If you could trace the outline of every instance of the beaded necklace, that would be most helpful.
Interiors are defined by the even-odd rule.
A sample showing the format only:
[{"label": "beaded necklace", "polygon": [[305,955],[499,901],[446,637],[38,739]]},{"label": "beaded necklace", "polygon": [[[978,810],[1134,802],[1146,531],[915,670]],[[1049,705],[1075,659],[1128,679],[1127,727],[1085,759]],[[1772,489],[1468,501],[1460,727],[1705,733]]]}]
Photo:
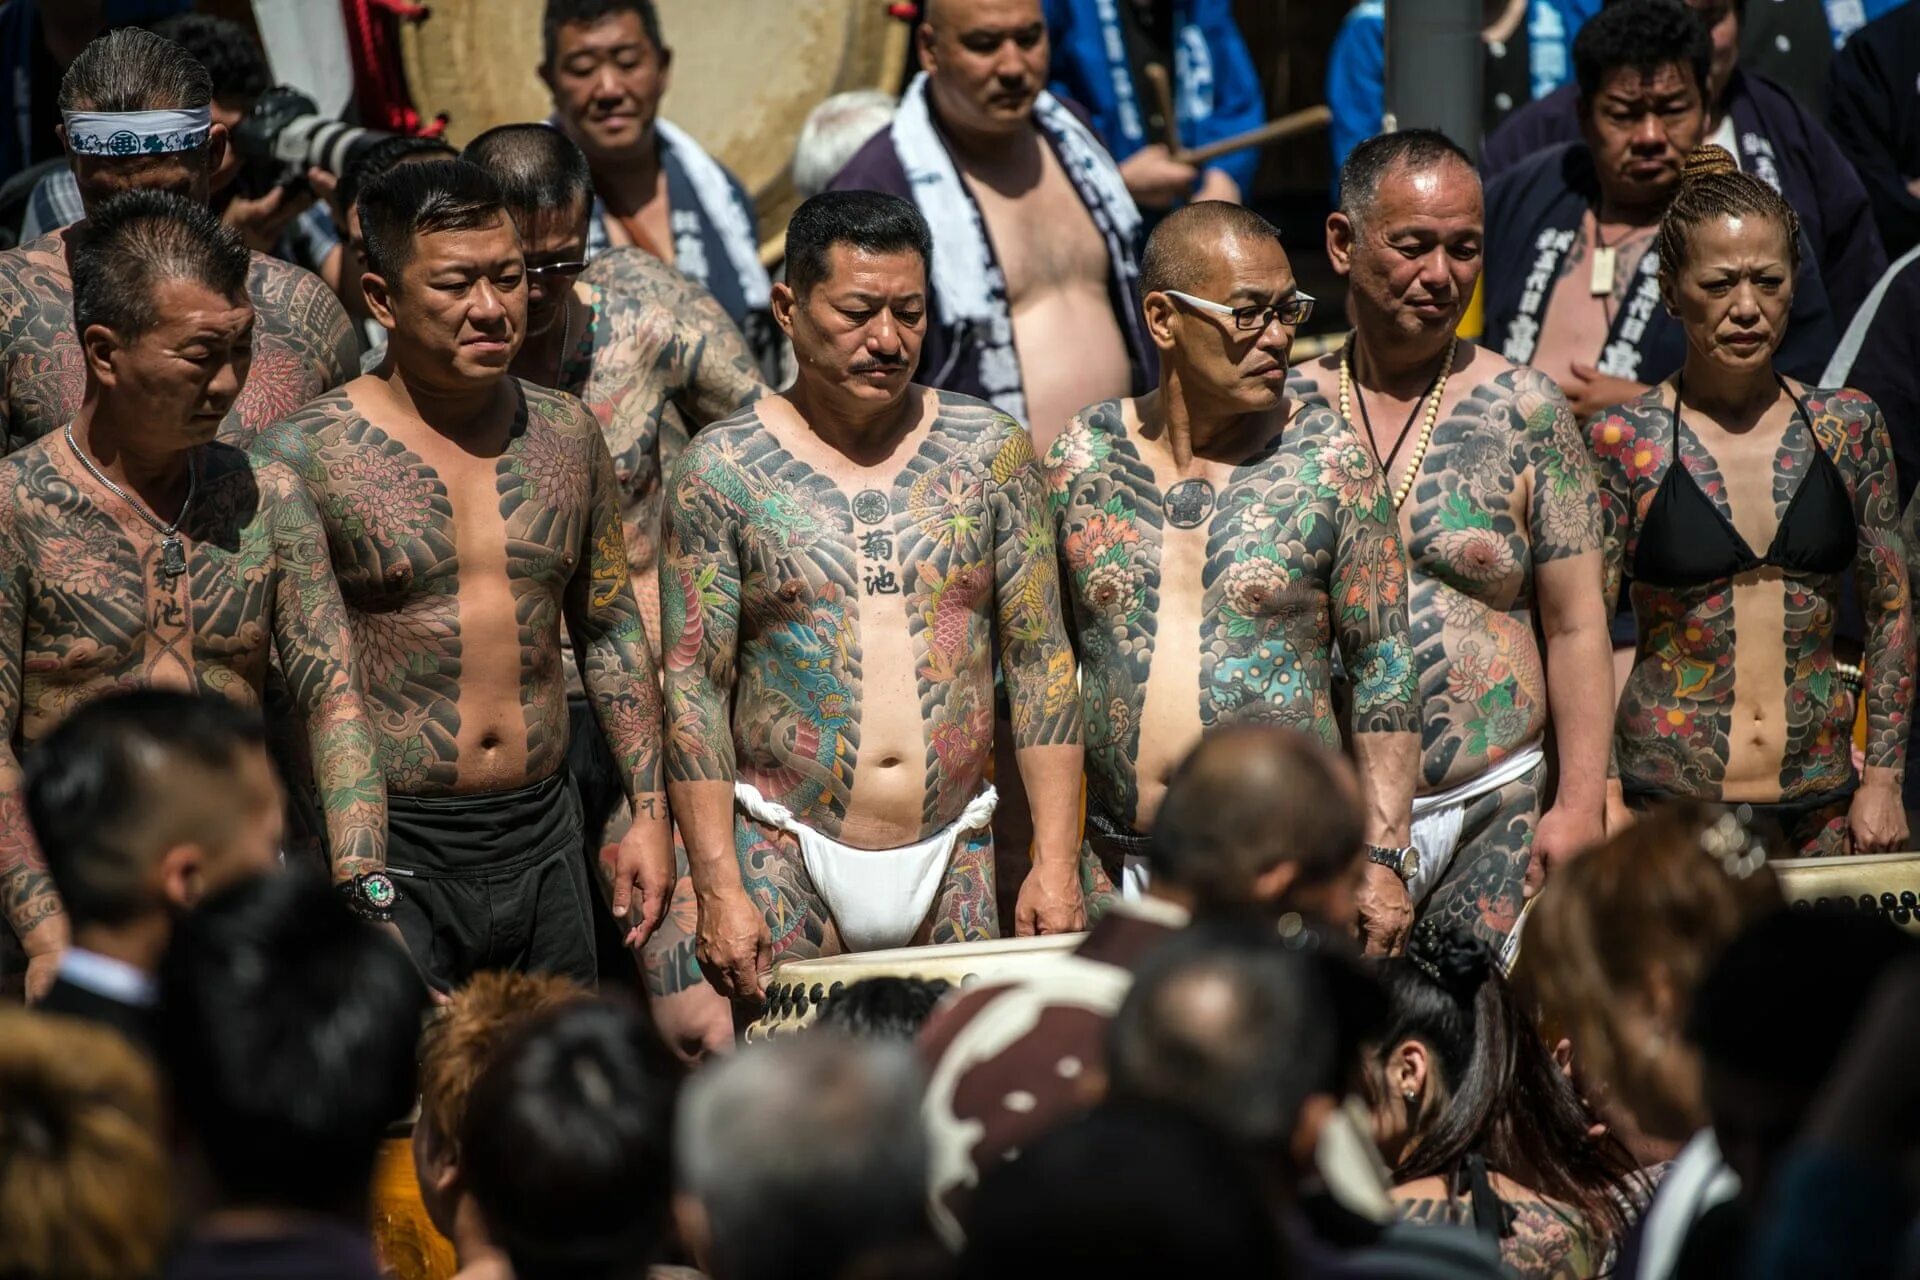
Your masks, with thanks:
[{"label": "beaded necklace", "polygon": [[[1450,336],[1444,359],[1424,399],[1424,415],[1418,439],[1405,476],[1393,494],[1393,508],[1398,511],[1410,493],[1429,446],[1456,351],[1457,337]],[[1353,339],[1342,348],[1339,377],[1340,413],[1350,424],[1353,420],[1352,407],[1355,396],[1352,373]],[[1383,472],[1390,480],[1390,467],[1406,437],[1404,429],[1401,438],[1383,464]],[[1377,444],[1373,443],[1370,422],[1367,435],[1378,459]],[[1365,403],[1361,398],[1361,413],[1365,415]]]}]

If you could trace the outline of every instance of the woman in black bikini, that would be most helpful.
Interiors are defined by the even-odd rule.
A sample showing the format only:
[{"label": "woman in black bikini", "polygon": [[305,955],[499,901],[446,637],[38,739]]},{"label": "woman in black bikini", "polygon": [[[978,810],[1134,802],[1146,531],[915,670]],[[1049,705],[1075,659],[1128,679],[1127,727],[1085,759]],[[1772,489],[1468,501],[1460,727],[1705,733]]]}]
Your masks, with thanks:
[{"label": "woman in black bikini", "polygon": [[[1610,604],[1626,575],[1640,639],[1616,718],[1614,796],[1637,808],[1673,795],[1745,805],[1753,822],[1788,851],[1800,855],[1899,850],[1908,834],[1900,797],[1915,654],[1890,445],[1880,411],[1858,391],[1798,387],[1773,370],[1772,355],[1784,336],[1800,242],[1796,215],[1767,184],[1737,171],[1726,151],[1705,146],[1694,152],[1656,239],[1663,299],[1687,330],[1688,352],[1679,375],[1588,423],[1600,479]],[[1833,643],[1840,586],[1852,566],[1867,623],[1863,670],[1838,661]],[[1864,695],[1867,714],[1864,772],[1855,772],[1851,750],[1856,707]]]}]

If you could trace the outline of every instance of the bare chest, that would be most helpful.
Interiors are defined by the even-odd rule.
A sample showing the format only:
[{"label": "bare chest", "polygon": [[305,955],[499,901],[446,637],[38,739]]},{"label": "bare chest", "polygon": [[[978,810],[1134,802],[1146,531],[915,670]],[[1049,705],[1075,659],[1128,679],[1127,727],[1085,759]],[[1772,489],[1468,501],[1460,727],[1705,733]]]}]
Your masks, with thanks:
[{"label": "bare chest", "polygon": [[1016,309],[1037,297],[1065,290],[1091,290],[1103,296],[1111,269],[1107,246],[1080,197],[1050,149],[1043,146],[1039,180],[1030,190],[1014,193],[997,190],[992,184],[969,176],[967,182],[979,205],[996,258],[1005,276],[1009,305]]}]

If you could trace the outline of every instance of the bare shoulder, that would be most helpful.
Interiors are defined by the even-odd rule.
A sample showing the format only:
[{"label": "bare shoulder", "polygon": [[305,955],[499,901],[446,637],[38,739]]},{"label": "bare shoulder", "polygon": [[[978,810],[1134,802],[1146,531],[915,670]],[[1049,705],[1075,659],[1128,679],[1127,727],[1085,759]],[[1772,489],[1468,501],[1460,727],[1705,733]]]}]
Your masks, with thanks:
[{"label": "bare shoulder", "polygon": [[1063,490],[1078,477],[1105,462],[1111,455],[1113,444],[1128,437],[1127,420],[1128,400],[1116,398],[1097,402],[1084,408],[1073,416],[1050,446],[1041,464],[1049,489]]},{"label": "bare shoulder", "polygon": [[279,313],[301,321],[323,319],[330,325],[335,314],[344,317],[344,312],[336,296],[317,275],[296,265],[260,252],[253,252],[250,257],[248,291],[257,308],[264,313]]},{"label": "bare shoulder", "polygon": [[1851,388],[1792,387],[1805,406],[1811,425],[1822,445],[1832,452],[1842,447],[1859,449],[1882,421],[1881,410],[1868,394]]},{"label": "bare shoulder", "polygon": [[257,460],[284,462],[303,475],[315,451],[358,436],[367,419],[353,402],[351,391],[363,380],[358,380],[322,395],[262,432],[251,445],[250,451]]},{"label": "bare shoulder", "polygon": [[[943,390],[931,390],[936,429],[950,442],[972,440],[987,449],[994,449],[1014,435],[1027,437],[1027,432],[1017,421],[988,402],[970,396]],[[914,383],[913,392],[927,395],[930,390]]]},{"label": "bare shoulder", "polygon": [[71,279],[62,235],[53,233],[22,245],[0,252],[0,330],[11,342],[30,338],[38,331],[31,325],[34,318],[57,312],[63,325],[70,324],[71,306]]},{"label": "bare shoulder", "polygon": [[697,432],[682,450],[675,466],[676,475],[717,464],[738,465],[748,458],[778,444],[777,436],[761,417],[761,407],[774,397],[745,406],[726,418]]},{"label": "bare shoulder", "polygon": [[569,437],[600,437],[601,430],[597,421],[581,400],[572,393],[543,386],[525,379],[517,379],[524,399],[529,427],[553,431]]}]

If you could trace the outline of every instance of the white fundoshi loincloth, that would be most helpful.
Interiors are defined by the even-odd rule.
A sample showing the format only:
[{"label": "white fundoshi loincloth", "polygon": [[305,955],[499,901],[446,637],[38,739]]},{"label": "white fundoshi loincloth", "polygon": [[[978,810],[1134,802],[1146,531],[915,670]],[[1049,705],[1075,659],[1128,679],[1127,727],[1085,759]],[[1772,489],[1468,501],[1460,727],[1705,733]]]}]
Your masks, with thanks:
[{"label": "white fundoshi loincloth", "polygon": [[883,850],[860,849],[837,842],[801,824],[787,808],[765,798],[753,785],[736,780],[734,787],[737,806],[751,818],[796,837],[808,875],[823,899],[846,949],[855,953],[908,945],[927,915],[949,867],[955,845],[962,836],[988,827],[997,804],[997,791],[989,784],[973,799],[955,822],[916,844]]},{"label": "white fundoshi loincloth", "polygon": [[1537,740],[1475,777],[1442,792],[1413,798],[1411,842],[1419,851],[1418,871],[1407,885],[1411,900],[1417,905],[1434,889],[1452,862],[1463,830],[1465,813],[1472,802],[1523,777],[1543,763],[1545,757],[1542,744]]}]

